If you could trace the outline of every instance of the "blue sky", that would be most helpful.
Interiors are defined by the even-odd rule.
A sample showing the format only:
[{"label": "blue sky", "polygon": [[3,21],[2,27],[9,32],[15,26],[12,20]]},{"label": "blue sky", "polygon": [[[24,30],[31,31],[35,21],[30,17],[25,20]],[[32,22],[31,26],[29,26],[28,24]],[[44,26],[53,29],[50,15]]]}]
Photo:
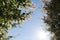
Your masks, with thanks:
[{"label": "blue sky", "polygon": [[[14,28],[10,30],[9,29],[9,34],[13,36],[14,37],[9,40],[50,40],[50,36],[50,32],[44,30],[47,30],[45,29],[46,25],[45,25],[43,20],[41,18],[43,17],[44,13],[42,13],[41,8],[43,5],[43,3],[39,0],[32,0],[32,1],[36,6],[35,10],[34,11],[29,20],[26,20],[21,24],[21,28],[17,27],[19,28]],[[42,36],[46,35],[45,36],[45,37]],[[20,26],[20,25],[16,25],[19,26]],[[48,35],[49,37],[47,37]],[[38,9],[38,7],[39,7],[39,8]],[[40,34],[41,34],[41,35],[40,36]],[[43,37],[43,38],[42,39],[42,37]]]}]

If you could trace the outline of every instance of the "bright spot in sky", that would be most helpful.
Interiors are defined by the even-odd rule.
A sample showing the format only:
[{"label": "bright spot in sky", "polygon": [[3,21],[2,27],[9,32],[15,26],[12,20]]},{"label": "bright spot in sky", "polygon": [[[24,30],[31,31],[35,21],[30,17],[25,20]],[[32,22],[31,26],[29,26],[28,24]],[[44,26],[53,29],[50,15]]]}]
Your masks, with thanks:
[{"label": "bright spot in sky", "polygon": [[51,40],[51,33],[49,31],[41,30],[40,31],[36,31],[35,35],[37,36],[35,38],[38,40]]},{"label": "bright spot in sky", "polygon": [[42,31],[38,32],[37,33],[38,38],[45,39],[47,36],[46,32]]}]

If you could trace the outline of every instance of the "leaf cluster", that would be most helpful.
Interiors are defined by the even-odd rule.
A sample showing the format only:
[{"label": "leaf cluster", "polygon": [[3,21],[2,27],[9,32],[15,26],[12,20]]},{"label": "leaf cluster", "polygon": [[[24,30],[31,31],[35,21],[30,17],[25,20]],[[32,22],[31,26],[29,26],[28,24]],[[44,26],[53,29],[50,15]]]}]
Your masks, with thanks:
[{"label": "leaf cluster", "polygon": [[7,32],[8,34],[8,29],[11,28],[15,27],[16,24],[20,24],[21,22],[21,21],[25,20],[28,15],[30,15],[31,12],[25,13],[21,13],[20,7],[21,8],[25,8],[26,6],[30,7],[28,6],[32,6],[30,0],[0,0],[0,40],[8,40],[6,37]]},{"label": "leaf cluster", "polygon": [[[44,19],[45,23],[46,23],[50,26],[49,30],[52,32],[54,32],[57,37],[60,36],[59,32],[60,34],[60,0],[52,0],[49,2],[45,2],[44,8],[45,8],[46,11],[47,9],[47,13],[46,14],[48,15],[44,17]],[[60,40],[60,39],[56,39],[59,40]]]}]

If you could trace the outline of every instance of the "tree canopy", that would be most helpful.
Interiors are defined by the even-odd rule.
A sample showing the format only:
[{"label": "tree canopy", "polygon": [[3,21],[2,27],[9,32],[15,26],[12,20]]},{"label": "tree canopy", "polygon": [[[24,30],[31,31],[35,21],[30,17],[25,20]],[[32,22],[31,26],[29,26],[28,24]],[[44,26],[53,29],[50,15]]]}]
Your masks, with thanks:
[{"label": "tree canopy", "polygon": [[49,29],[52,33],[53,31],[56,37],[56,40],[60,40],[60,0],[52,0],[49,2],[45,1],[44,9],[48,12],[46,14],[48,15],[44,17],[45,24],[46,23],[51,27]]},{"label": "tree canopy", "polygon": [[[20,22],[24,20],[25,20],[27,16],[28,17],[31,13],[31,12],[26,13],[22,13],[20,9],[22,8],[27,9],[29,9],[27,8],[32,6],[31,1],[32,0],[0,0],[0,40],[9,40],[9,38],[13,37],[11,36],[7,37],[6,34],[8,33],[8,29],[11,28],[15,27],[14,26],[14,25],[22,23]],[[14,22],[14,23],[13,24],[13,22]]]}]

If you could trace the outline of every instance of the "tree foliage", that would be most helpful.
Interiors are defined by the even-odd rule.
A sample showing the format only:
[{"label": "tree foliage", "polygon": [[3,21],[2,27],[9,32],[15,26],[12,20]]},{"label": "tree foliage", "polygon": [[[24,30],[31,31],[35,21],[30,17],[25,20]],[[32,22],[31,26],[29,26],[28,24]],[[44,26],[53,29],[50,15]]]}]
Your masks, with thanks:
[{"label": "tree foliage", "polygon": [[44,17],[44,19],[45,23],[46,23],[51,27],[49,29],[50,31],[55,33],[56,39],[56,40],[60,40],[60,0],[52,0],[49,2],[45,1],[44,9],[47,10],[47,14],[46,12],[47,16]]},{"label": "tree foliage", "polygon": [[9,32],[8,31],[9,28],[13,28],[14,26],[15,25],[21,23],[21,21],[25,20],[27,16],[31,14],[31,12],[25,13],[21,13],[21,12],[20,8],[24,8],[25,9],[32,6],[31,2],[29,1],[31,0],[0,0],[0,40],[7,40],[13,36],[6,37],[8,36],[5,35]]}]

